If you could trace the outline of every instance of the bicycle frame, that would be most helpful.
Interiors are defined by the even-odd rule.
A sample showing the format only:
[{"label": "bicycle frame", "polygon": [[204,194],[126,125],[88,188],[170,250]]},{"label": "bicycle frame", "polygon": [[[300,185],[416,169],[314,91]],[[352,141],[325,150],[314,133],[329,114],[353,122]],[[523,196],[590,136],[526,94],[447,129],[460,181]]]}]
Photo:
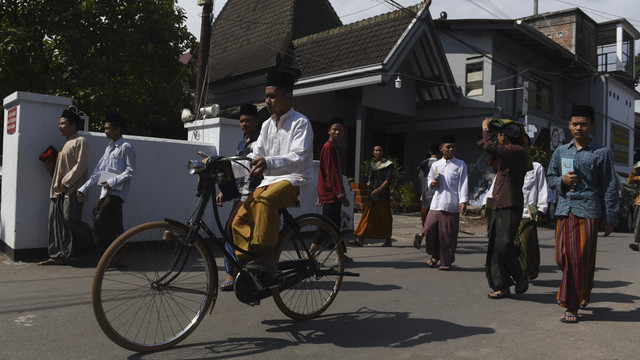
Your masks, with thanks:
[{"label": "bicycle frame", "polygon": [[[221,175],[210,170],[199,174],[199,181],[206,182],[199,197],[195,210],[187,224],[186,252],[177,256],[169,271],[153,283],[159,288],[169,287],[171,282],[179,276],[184,267],[197,235],[201,228],[209,238],[205,243],[213,256],[215,249],[225,257],[237,273],[242,273],[242,265],[236,260],[235,256],[228,251],[225,245],[230,244],[233,249],[253,256],[257,255],[236,246],[233,241],[224,230],[218,208],[215,203],[216,192],[215,185]],[[310,256],[308,247],[302,242],[294,242],[296,250],[302,260],[290,261],[286,262],[279,266],[279,270],[297,270],[296,276],[286,276],[275,284],[271,284],[266,288],[262,287],[260,281],[252,275],[250,280],[259,287],[256,295],[260,295],[259,298],[265,298],[271,295],[267,290],[260,294],[260,290],[266,290],[274,285],[284,289],[294,285],[306,276],[308,271],[316,270],[314,262],[311,268],[305,271],[299,271],[309,267],[308,262],[302,259]],[[214,215],[214,219],[221,237],[216,236],[203,219],[203,215],[210,200],[211,201]],[[299,225],[286,209],[279,210],[284,222],[284,230],[290,226],[299,234]],[[184,226],[181,222],[171,219],[164,220],[180,226]]]}]

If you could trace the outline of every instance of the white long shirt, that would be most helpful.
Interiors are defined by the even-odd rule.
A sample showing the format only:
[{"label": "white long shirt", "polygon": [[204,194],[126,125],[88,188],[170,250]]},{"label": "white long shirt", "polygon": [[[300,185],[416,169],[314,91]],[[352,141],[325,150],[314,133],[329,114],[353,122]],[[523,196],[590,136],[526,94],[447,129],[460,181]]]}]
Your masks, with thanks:
[{"label": "white long shirt", "polygon": [[[527,206],[529,204],[533,204],[537,205],[538,211],[546,214],[548,207],[548,188],[544,169],[540,163],[536,162],[532,162],[533,166],[533,170],[528,171],[525,175],[523,186],[524,205],[522,218],[529,218],[529,214]],[[491,198],[494,182],[488,191],[487,195],[482,203],[486,206],[487,198]]]},{"label": "white long shirt", "polygon": [[430,206],[430,210],[434,210],[450,212],[459,212],[459,204],[468,202],[467,166],[464,162],[454,157],[448,161],[443,158],[432,164],[427,180],[431,190],[431,183],[436,177],[437,172],[438,176],[439,185],[435,192]]},{"label": "white long shirt", "polygon": [[544,169],[540,163],[536,162],[533,162],[533,170],[528,171],[525,175],[523,186],[524,205],[522,218],[529,218],[529,213],[526,205],[531,204],[537,205],[538,211],[546,214],[548,206],[548,190],[545,173]]},{"label": "white long shirt", "polygon": [[[292,108],[281,116],[277,127],[274,114],[262,124],[260,134],[254,145],[252,153],[247,156],[253,159],[264,156],[266,163],[266,169],[263,174],[264,178],[258,187],[264,187],[280,181],[289,181],[292,185],[301,187],[299,199],[302,202],[303,186],[311,184],[313,177],[312,165],[313,155],[313,132],[310,122],[307,117]],[[247,174],[241,167],[233,166],[235,177],[243,176]]]}]

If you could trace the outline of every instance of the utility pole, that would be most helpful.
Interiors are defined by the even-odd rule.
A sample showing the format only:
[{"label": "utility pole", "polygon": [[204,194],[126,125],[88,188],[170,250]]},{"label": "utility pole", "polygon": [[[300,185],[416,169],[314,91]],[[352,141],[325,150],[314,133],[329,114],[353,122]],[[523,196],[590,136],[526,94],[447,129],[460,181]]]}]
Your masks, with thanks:
[{"label": "utility pole", "polygon": [[199,48],[196,87],[194,109],[194,113],[197,119],[198,116],[203,87],[205,79],[205,75],[208,62],[210,45],[211,31],[211,17],[213,6],[213,0],[198,0],[198,5],[203,6],[203,10],[201,18],[201,27]]},{"label": "utility pole", "polygon": [[538,0],[534,0],[534,11],[533,16],[538,15]]}]

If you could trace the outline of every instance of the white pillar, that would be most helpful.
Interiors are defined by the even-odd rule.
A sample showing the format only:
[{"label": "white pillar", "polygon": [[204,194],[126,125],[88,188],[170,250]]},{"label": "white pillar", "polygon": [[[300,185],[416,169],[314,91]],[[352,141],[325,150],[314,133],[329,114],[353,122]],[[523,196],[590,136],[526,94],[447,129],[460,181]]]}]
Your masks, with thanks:
[{"label": "white pillar", "polygon": [[[0,238],[7,254],[14,259],[21,252],[27,252],[31,249],[46,248],[48,243],[47,221],[34,221],[34,219],[48,219],[49,193],[51,178],[37,157],[51,144],[59,150],[66,139],[60,135],[57,127],[62,110],[72,104],[72,99],[68,98],[23,92],[15,92],[5,98],[3,102],[4,109],[3,158]],[[15,132],[9,133],[7,126],[9,112],[15,115]]]},{"label": "white pillar", "polygon": [[[623,54],[624,31],[622,24],[618,24],[616,28],[616,71],[624,71]],[[634,56],[633,54],[629,54],[629,56]]]},{"label": "white pillar", "polygon": [[234,119],[220,118],[207,118],[209,119],[197,120],[189,123],[185,123],[184,127],[188,129],[188,141],[193,142],[200,142],[208,144],[213,144],[218,150],[218,154],[209,154],[207,155],[233,156],[236,154],[237,146],[243,135],[238,120]]}]

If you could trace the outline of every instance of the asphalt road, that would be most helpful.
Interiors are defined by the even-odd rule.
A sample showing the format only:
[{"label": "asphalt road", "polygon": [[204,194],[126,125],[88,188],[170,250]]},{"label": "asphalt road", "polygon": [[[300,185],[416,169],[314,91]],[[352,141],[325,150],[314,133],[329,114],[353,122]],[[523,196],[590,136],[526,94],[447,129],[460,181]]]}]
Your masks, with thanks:
[{"label": "asphalt road", "polygon": [[[541,274],[526,294],[500,300],[490,300],[484,270],[486,243],[482,226],[464,226],[460,237],[454,271],[446,272],[426,268],[427,255],[411,246],[413,235],[419,228],[419,218],[414,215],[394,217],[394,242],[391,248],[378,247],[382,242],[374,240],[363,248],[350,248],[349,253],[355,260],[350,269],[361,274],[360,278],[347,278],[336,300],[323,316],[309,321],[293,321],[282,315],[270,298],[255,308],[239,303],[232,293],[220,293],[214,311],[189,338],[174,348],[159,353],[143,354],[127,351],[112,343],[100,330],[92,312],[90,296],[93,259],[87,259],[76,266],[43,267],[30,263],[15,263],[2,256],[0,266],[0,359],[254,359],[414,359],[640,359],[640,285],[636,281],[640,276],[640,253],[629,250],[632,234],[615,233],[599,240],[595,286],[590,307],[581,313],[579,324],[565,324],[558,321],[563,309],[555,304],[555,295],[561,274],[553,262],[553,230],[540,229],[542,259]],[[222,261],[217,260],[222,277]]]}]

